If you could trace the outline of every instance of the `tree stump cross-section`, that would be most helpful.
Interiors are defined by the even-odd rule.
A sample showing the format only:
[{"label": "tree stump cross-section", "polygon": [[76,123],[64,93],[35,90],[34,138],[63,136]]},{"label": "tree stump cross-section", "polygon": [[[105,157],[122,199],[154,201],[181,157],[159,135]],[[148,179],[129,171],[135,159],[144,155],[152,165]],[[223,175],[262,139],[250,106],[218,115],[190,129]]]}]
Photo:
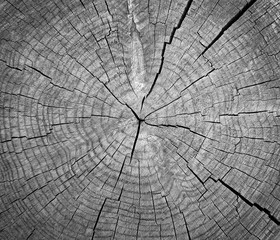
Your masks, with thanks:
[{"label": "tree stump cross-section", "polygon": [[37,0],[1,0],[0,5],[0,221],[0,240],[87,240],[100,239],[225,240],[229,239],[274,240],[280,239],[280,15],[280,3],[276,0]]}]

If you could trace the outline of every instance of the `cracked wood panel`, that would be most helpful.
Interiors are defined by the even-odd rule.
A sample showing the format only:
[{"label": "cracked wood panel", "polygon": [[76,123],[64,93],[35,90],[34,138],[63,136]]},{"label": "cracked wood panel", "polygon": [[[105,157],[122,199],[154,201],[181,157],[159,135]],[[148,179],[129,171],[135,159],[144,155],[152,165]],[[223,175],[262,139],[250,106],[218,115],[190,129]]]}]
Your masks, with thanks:
[{"label": "cracked wood panel", "polygon": [[280,69],[279,65],[280,41],[280,6],[277,0],[155,0],[96,0],[65,0],[61,1],[3,0],[0,4],[0,120],[1,145],[0,178],[0,239],[80,239],[191,239],[280,239],[280,189],[279,185],[280,153],[279,123]]}]

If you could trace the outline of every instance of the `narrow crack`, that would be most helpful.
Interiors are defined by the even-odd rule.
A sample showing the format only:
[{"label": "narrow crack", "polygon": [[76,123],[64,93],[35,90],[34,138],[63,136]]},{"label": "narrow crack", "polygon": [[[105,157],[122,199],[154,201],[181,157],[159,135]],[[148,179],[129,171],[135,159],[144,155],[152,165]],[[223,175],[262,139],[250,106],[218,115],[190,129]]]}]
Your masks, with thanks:
[{"label": "narrow crack", "polygon": [[170,207],[166,196],[163,196],[165,200],[167,206],[169,210],[172,223],[173,227],[174,233],[176,240],[178,239],[176,230],[174,221],[173,216],[171,209],[171,207]]},{"label": "narrow crack", "polygon": [[203,51],[198,57],[196,60],[207,52],[212,46],[215,42],[217,42],[224,33],[227,30],[238,20],[242,17],[245,12],[258,0],[251,0],[232,18],[230,20],[221,30],[218,34],[210,43]]},{"label": "narrow crack", "polygon": [[133,157],[134,152],[136,147],[137,142],[140,132],[140,128],[142,120],[138,120],[138,124],[137,131],[133,145],[130,157],[130,164],[131,164]]},{"label": "narrow crack", "polygon": [[189,240],[191,240],[190,232],[188,227],[188,223],[187,222],[184,214],[179,207],[179,210],[183,217],[186,229]]},{"label": "narrow crack", "polygon": [[205,138],[212,140],[214,139],[209,138],[206,136],[202,134],[196,132],[192,130],[188,127],[180,125],[163,124],[153,124],[146,122],[145,122],[147,125],[160,128],[161,127],[165,127],[178,128],[182,128],[187,130],[193,133],[194,134],[199,136]]},{"label": "narrow crack", "polygon": [[259,204],[250,202],[250,201],[233,188],[224,182],[223,180],[219,179],[215,180],[214,178],[210,177],[208,178],[212,179],[215,182],[219,181],[220,183],[228,189],[245,202],[250,206],[253,207],[253,206],[257,208],[260,211],[266,213],[269,218],[277,225],[279,226],[280,224],[280,220],[279,220],[274,216],[273,216],[269,210],[260,206]]},{"label": "narrow crack", "polygon": [[130,107],[127,103],[125,105],[129,108],[137,120],[141,122],[142,121],[133,109],[134,108]]},{"label": "narrow crack", "polygon": [[[116,181],[114,188],[114,190],[116,186],[119,181],[120,178],[122,174],[126,159],[127,159],[127,156],[125,156],[125,157],[122,164],[120,171],[119,169],[119,174]],[[122,189],[123,191],[123,188]]]},{"label": "narrow crack", "polygon": [[156,75],[154,80],[148,93],[144,99],[143,100],[143,104],[145,100],[149,95],[150,95],[155,85],[162,70],[162,69],[164,62],[164,58],[166,47],[167,44],[171,44],[176,32],[181,26],[181,25],[185,18],[188,12],[193,1],[194,0],[189,0],[187,3],[187,4],[180,19],[176,27],[174,27],[170,36],[170,38],[168,42],[164,42],[164,43],[161,55],[161,61],[159,70]]},{"label": "narrow crack", "polygon": [[162,106],[154,110],[148,114],[147,114],[145,118],[146,118],[152,114],[166,107],[175,102],[184,96],[184,91],[186,90],[194,84],[203,79],[207,77],[213,72],[216,70],[218,70],[218,68],[216,69],[214,68],[212,69],[204,75],[198,78],[194,81],[192,82],[186,87],[180,91],[180,96],[176,98]]},{"label": "narrow crack", "polygon": [[104,200],[102,205],[98,213],[98,215],[94,225],[93,230],[92,238],[91,239],[93,240],[94,238],[95,233],[98,222],[99,222],[100,216],[105,205],[107,198],[104,199],[106,200]]}]

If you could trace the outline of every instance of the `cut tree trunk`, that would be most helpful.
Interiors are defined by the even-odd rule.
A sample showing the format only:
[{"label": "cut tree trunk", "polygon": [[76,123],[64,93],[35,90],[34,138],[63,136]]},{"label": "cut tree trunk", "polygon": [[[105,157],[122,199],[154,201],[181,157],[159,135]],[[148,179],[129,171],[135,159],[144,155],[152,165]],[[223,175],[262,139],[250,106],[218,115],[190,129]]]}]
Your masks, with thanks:
[{"label": "cut tree trunk", "polygon": [[0,239],[32,240],[146,239],[210,240],[223,239],[245,240],[280,239],[280,10],[280,5],[278,0],[31,0],[1,0],[0,5],[0,147]]}]

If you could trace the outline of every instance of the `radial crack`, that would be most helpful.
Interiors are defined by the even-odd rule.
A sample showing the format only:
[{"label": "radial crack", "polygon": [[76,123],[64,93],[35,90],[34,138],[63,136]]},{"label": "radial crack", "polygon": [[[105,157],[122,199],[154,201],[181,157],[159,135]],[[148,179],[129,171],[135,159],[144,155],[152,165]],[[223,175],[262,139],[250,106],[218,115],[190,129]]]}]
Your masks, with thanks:
[{"label": "radial crack", "polygon": [[210,43],[198,57],[196,60],[201,56],[206,53],[211,46],[217,41],[219,40],[219,39],[224,33],[227,30],[238,20],[242,17],[245,12],[258,0],[251,0],[232,18],[230,20],[221,30],[219,33]]},{"label": "radial crack", "polygon": [[211,177],[210,178],[215,182],[219,181],[223,186],[224,186],[236,195],[250,206],[253,207],[253,206],[257,208],[258,210],[263,212],[267,214],[267,215],[275,224],[279,226],[280,225],[280,221],[274,216],[273,216],[269,210],[260,206],[259,204],[250,202],[250,201],[233,188],[227,184],[222,180],[220,179],[216,180]]},{"label": "radial crack", "polygon": [[178,128],[182,128],[187,130],[193,133],[194,134],[199,136],[205,138],[212,140],[213,139],[206,137],[208,136],[205,136],[202,134],[196,132],[192,130],[188,127],[180,125],[163,124],[152,124],[145,122],[147,125],[155,127],[165,127]]},{"label": "radial crack", "polygon": [[101,213],[105,205],[107,199],[106,197],[99,211],[97,218],[95,222],[95,224],[93,228],[93,231],[92,240],[94,239],[94,237],[96,230],[97,225],[100,218]]},{"label": "radial crack", "polygon": [[183,217],[185,225],[189,240],[191,240],[190,232],[188,226],[184,213],[182,212],[180,208],[179,209],[179,210]]},{"label": "radial crack", "polygon": [[130,163],[131,163],[135,149],[137,141],[139,136],[141,123],[143,121],[138,120],[138,126],[137,131],[133,145],[130,158]]},{"label": "radial crack", "polygon": [[143,98],[143,102],[144,102],[146,98],[150,95],[155,85],[160,74],[161,73],[164,61],[164,57],[167,43],[168,44],[171,44],[173,39],[175,35],[176,30],[178,30],[181,26],[181,25],[187,14],[193,1],[194,0],[189,0],[187,3],[187,4],[180,19],[176,27],[174,27],[170,36],[170,38],[168,42],[164,42],[164,43],[161,55],[161,61],[159,70],[156,75],[154,80],[148,93],[144,99]]}]

